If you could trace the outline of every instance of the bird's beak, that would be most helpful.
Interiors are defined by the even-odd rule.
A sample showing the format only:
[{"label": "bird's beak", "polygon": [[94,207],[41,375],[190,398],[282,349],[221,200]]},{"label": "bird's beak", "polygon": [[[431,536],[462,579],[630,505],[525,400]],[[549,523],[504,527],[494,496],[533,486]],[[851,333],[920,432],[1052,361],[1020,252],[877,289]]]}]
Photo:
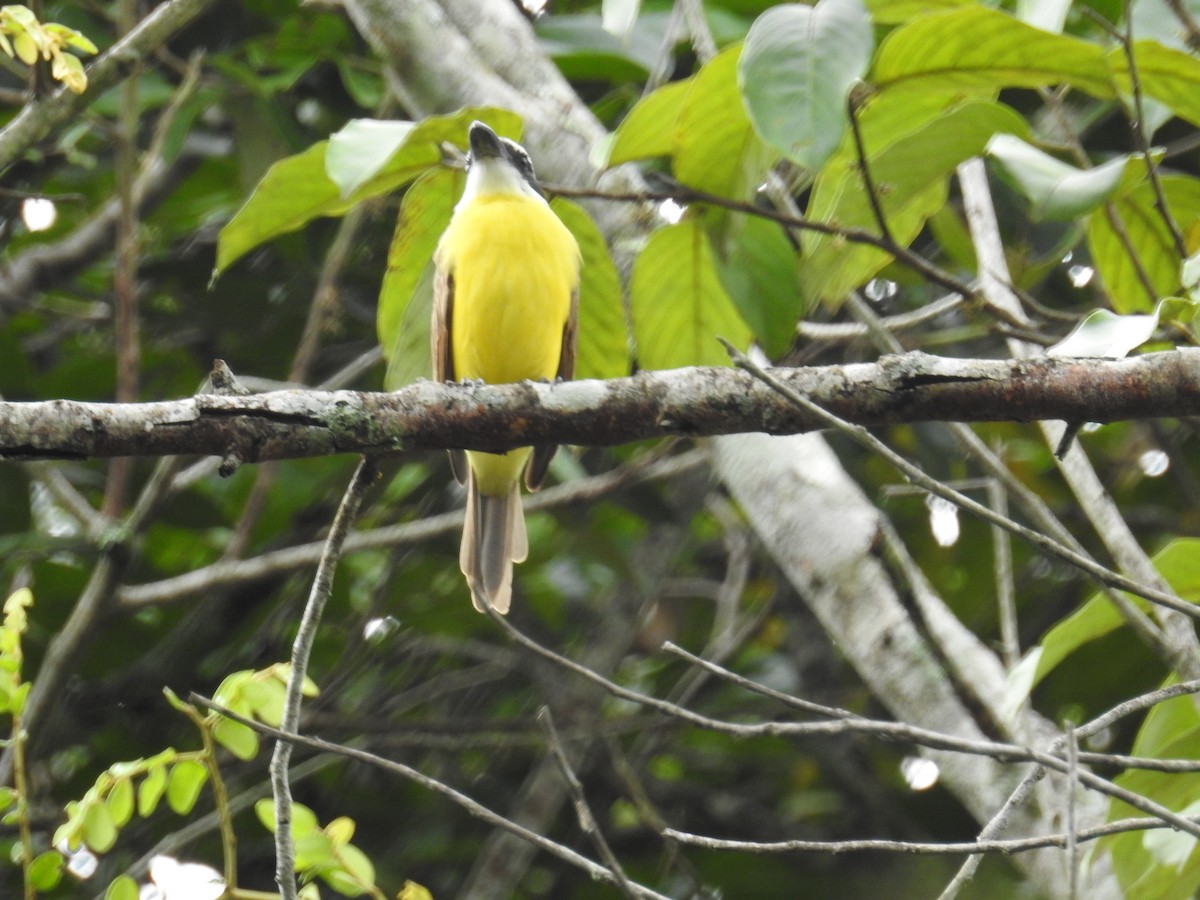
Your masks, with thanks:
[{"label": "bird's beak", "polygon": [[482,122],[474,121],[471,125],[469,131],[469,147],[472,160],[503,157],[503,146],[500,139],[495,132]]}]

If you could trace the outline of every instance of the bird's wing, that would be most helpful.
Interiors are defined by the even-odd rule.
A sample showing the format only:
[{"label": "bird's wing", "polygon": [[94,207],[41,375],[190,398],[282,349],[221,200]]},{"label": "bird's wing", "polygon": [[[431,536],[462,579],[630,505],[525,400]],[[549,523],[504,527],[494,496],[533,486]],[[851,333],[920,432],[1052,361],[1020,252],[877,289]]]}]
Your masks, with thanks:
[{"label": "bird's wing", "polygon": [[[576,360],[579,292],[577,286],[572,293],[569,315],[563,329],[559,366],[556,374],[558,379],[564,381],[573,380]],[[550,462],[558,448],[557,444],[535,446],[525,476],[525,482],[528,489],[532,491],[537,490],[542,484]]]},{"label": "bird's wing", "polygon": [[[434,380],[442,383],[455,381],[452,340],[452,326],[454,287],[453,273],[438,266],[435,282],[431,327],[431,334]],[[467,462],[465,452],[461,450],[448,450],[453,473],[459,483],[465,483],[467,478]]]}]

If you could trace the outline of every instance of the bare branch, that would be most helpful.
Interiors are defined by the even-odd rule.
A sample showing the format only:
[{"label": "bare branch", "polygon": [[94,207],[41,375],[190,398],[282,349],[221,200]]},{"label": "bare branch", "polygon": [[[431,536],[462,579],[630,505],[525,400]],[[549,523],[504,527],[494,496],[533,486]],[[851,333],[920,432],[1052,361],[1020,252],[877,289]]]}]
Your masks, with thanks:
[{"label": "bare branch", "polygon": [[[68,401],[0,402],[0,457],[12,459],[80,458],[131,455],[221,455],[233,464],[353,452],[375,454],[421,449],[465,448],[497,452],[542,443],[606,446],[663,436],[707,436],[754,432],[792,434],[827,426],[829,421],[796,407],[747,374],[721,367],[644,372],[616,380],[492,385],[415,384],[394,393],[281,391],[249,396],[200,395],[184,400],[125,405]],[[1188,348],[1121,360],[1042,358],[1019,360],[956,360],[915,353],[885,357],[873,364],[772,370],[774,379],[841,419],[865,426],[931,421],[1060,420],[1104,422],[1165,416],[1200,415],[1200,350]]]}]

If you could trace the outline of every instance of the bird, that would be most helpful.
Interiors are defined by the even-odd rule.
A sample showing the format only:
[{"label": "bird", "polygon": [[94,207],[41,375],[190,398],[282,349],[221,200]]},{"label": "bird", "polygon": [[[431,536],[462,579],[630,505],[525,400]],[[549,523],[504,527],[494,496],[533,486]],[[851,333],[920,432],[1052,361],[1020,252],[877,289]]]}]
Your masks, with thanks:
[{"label": "bird", "polygon": [[[498,384],[534,380],[571,380],[575,369],[581,252],[573,235],[552,210],[536,178],[530,156],[520,144],[499,136],[483,122],[475,121],[469,126],[466,186],[434,253],[435,279],[431,333],[434,379],[441,382],[471,381]],[[466,484],[466,514],[459,559],[476,611],[506,614],[511,604],[513,564],[527,558],[528,544],[519,485],[522,477],[530,491],[541,486],[556,445],[517,448],[504,453],[450,450],[451,467],[458,482]]]}]

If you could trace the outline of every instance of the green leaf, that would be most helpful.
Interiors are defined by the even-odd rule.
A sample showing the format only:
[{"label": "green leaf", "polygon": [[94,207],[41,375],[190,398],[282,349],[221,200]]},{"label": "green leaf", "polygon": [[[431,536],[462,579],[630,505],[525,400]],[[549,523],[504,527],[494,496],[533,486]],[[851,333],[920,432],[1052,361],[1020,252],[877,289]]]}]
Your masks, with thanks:
[{"label": "green leaf", "polygon": [[213,695],[213,700],[217,705],[227,708],[233,708],[240,704],[245,687],[250,681],[254,673],[250,670],[242,670],[230,674],[225,677],[217,688]]},{"label": "green leaf", "polygon": [[384,386],[386,390],[396,390],[421,378],[429,378],[432,372],[431,339],[430,332],[434,290],[435,267],[431,259],[420,270],[420,278],[414,287],[412,296],[404,306],[401,318],[391,345],[385,352],[387,367],[384,376]]},{"label": "green leaf", "polygon": [[680,113],[692,88],[694,77],[666,84],[640,100],[622,121],[608,150],[607,166],[612,166],[639,159],[670,156],[675,149],[677,125]]},{"label": "green leaf", "polygon": [[1103,100],[1115,96],[1103,48],[1078,39],[1043,31],[995,10],[973,4],[958,10],[916,18],[887,36],[877,54],[871,80],[884,90],[944,91],[949,90],[977,91],[991,94],[1003,87],[1034,88],[1068,84]]},{"label": "green leaf", "polygon": [[244,690],[244,697],[256,718],[274,727],[281,725],[286,695],[286,686],[274,678],[265,678],[260,675],[247,683]]},{"label": "green leaf", "polygon": [[[342,198],[350,196],[355,190],[375,176],[395,153],[404,145],[416,126],[414,122],[370,119],[353,119],[330,138],[325,158],[326,173],[338,187]],[[419,165],[422,171],[438,163],[436,146],[423,147],[419,150],[434,151],[421,154]]]},{"label": "green leaf", "polygon": [[381,286],[377,316],[377,333],[389,366],[383,383],[388,390],[395,390],[422,377],[430,377],[432,370],[429,329],[432,306],[432,256],[462,191],[465,178],[463,172],[439,169],[422,176],[407,192],[402,203],[388,256],[388,267]]},{"label": "green leaf", "polygon": [[[501,137],[516,139],[521,137],[521,115],[493,107],[469,107],[447,115],[433,115],[419,122],[401,136],[402,128],[391,127],[389,139],[383,139],[380,128],[360,125],[345,128],[330,139],[326,168],[332,178],[337,169],[336,185],[351,188],[347,196],[360,200],[397,190],[438,164],[442,158],[442,144],[453,144],[466,151],[469,126],[478,118]],[[389,155],[370,154],[360,157],[371,143],[372,135],[389,149]],[[341,136],[349,129],[348,137]]]},{"label": "green leaf", "polygon": [[749,116],[758,135],[795,164],[817,170],[837,148],[847,125],[847,101],[851,87],[862,78],[869,64],[874,42],[872,23],[861,0],[821,0],[814,7],[789,3],[768,9],[753,23],[738,61],[738,84]]},{"label": "green leaf", "polygon": [[1177,298],[1167,298],[1157,304],[1151,315],[1118,315],[1104,309],[1097,309],[1088,314],[1067,337],[1047,350],[1047,355],[1064,357],[1122,358],[1152,337],[1161,321],[1176,318],[1183,312],[1194,308],[1193,302]]},{"label": "green leaf", "polygon": [[221,716],[213,727],[214,739],[241,760],[251,760],[257,755],[259,748],[259,737],[253,730],[239,722]]},{"label": "green leaf", "polygon": [[324,164],[329,142],[321,141],[299,154],[279,161],[272,165],[241,208],[220,231],[214,279],[248,251],[273,238],[298,229],[317,216],[343,215],[354,203],[341,197],[336,186],[326,175]]},{"label": "green leaf", "polygon": [[89,849],[97,853],[107,852],[115,843],[118,833],[118,829],[111,812],[106,804],[98,801],[84,803],[84,811],[82,821],[82,839]]},{"label": "green leaf", "polygon": [[169,775],[166,796],[169,807],[178,814],[183,815],[191,811],[208,776],[207,768],[199,761],[186,759],[180,761],[173,766]]},{"label": "green leaf", "polygon": [[351,818],[342,816],[330,821],[323,829],[335,846],[348,844],[352,839],[356,829],[356,822]]},{"label": "green leaf", "polygon": [[336,847],[335,854],[341,869],[323,873],[324,878],[334,889],[351,896],[366,893],[375,885],[375,870],[371,861],[363,851],[353,845],[348,845]]},{"label": "green leaf", "polygon": [[575,378],[614,378],[626,375],[630,372],[629,341],[619,275],[609,253],[603,234],[589,215],[579,206],[562,198],[555,198],[551,205],[555,212],[572,233],[580,247],[581,255],[578,324],[578,345]]},{"label": "green leaf", "polygon": [[751,196],[778,155],[757,136],[743,105],[737,82],[737,66],[740,47],[736,46],[724,51],[704,65],[694,77],[679,116],[672,153],[672,167],[675,177],[684,184],[724,197],[739,199]]},{"label": "green leaf", "polygon": [[135,802],[135,793],[131,778],[126,777],[117,779],[110,790],[107,799],[108,808],[117,827],[122,827],[129,822],[133,815]]},{"label": "green leaf", "polygon": [[519,132],[519,118],[507,111],[486,107],[465,109],[448,116],[430,117],[411,129],[399,146],[389,145],[389,154],[383,159],[373,155],[365,165],[351,166],[351,149],[361,146],[364,128],[355,127],[336,152],[334,166],[344,184],[354,186],[350,195],[344,195],[327,171],[331,140],[317,143],[299,155],[289,157],[272,165],[241,209],[220,232],[214,279],[244,253],[270,239],[297,229],[318,216],[340,216],[363,200],[396,190],[441,161],[440,143],[452,142],[465,147],[470,122],[477,118],[488,122],[500,134],[508,136]]},{"label": "green leaf", "polygon": [[[1149,280],[1154,297],[1149,296],[1118,230],[1114,228],[1107,214],[1095,214],[1090,219],[1087,236],[1090,255],[1117,312],[1124,313],[1150,310],[1158,300],[1181,292],[1180,276],[1182,263],[1170,233],[1158,210],[1152,185],[1145,182],[1112,203],[1112,208],[1122,224],[1131,249]],[[1169,209],[1184,232],[1189,254],[1200,249],[1200,230],[1195,227],[1200,218],[1200,180],[1185,175],[1167,175],[1160,178]]]},{"label": "green leaf", "polygon": [[[311,809],[301,803],[293,803],[292,810],[292,834],[294,840],[298,840],[314,832],[320,832],[317,818]],[[257,800],[254,807],[256,815],[260,821],[268,831],[275,834],[275,814],[273,800],[269,798]]]},{"label": "green leaf", "polygon": [[[1135,41],[1134,49],[1138,80],[1143,94],[1165,104],[1173,113],[1195,125],[1200,125],[1200,92],[1197,87],[1200,82],[1200,59],[1182,50],[1169,48],[1154,40]],[[1109,51],[1109,61],[1122,94],[1132,96],[1132,80],[1130,76],[1127,57],[1121,47]]]},{"label": "green leaf", "polygon": [[294,838],[295,856],[295,864],[297,871],[322,873],[337,868],[337,862],[332,841],[323,831],[314,830]]},{"label": "green leaf", "polygon": [[[286,687],[292,670],[291,663],[277,663],[257,674],[268,674]],[[318,696],[320,692],[318,686],[309,676],[305,675],[302,682],[301,692],[304,697],[312,698]]]},{"label": "green leaf", "polygon": [[1140,161],[1127,156],[1118,157],[1094,168],[1082,169],[1066,164],[1011,135],[999,133],[987,144],[986,153],[996,162],[1001,174],[1032,203],[1031,216],[1034,220],[1069,220],[1088,212],[1112,198],[1124,183],[1126,168],[1144,168]]},{"label": "green leaf", "polygon": [[127,875],[120,875],[110,883],[104,895],[104,900],[138,900],[139,894],[139,888],[137,882]]},{"label": "green leaf", "polygon": [[[1071,615],[1057,623],[1010,673],[1006,690],[1006,709],[1015,710],[1029,695],[1033,688],[1065,659],[1081,647],[1110,633],[1125,624],[1125,620],[1108,597],[1098,592]],[[1173,541],[1152,557],[1155,566],[1180,598],[1195,603],[1200,602],[1200,538],[1186,538]],[[1145,610],[1149,602],[1132,595],[1126,595],[1131,602]]]},{"label": "green leaf", "polygon": [[898,25],[919,17],[941,12],[946,12],[975,3],[978,0],[866,0],[866,5],[873,21],[878,25]]},{"label": "green leaf", "polygon": [[[1189,838],[1190,843],[1162,837],[1152,837],[1152,832],[1131,832],[1102,839],[1099,848],[1109,850],[1114,870],[1126,896],[1164,898],[1168,900],[1189,900],[1200,885],[1200,859],[1194,838]],[[1131,751],[1134,755],[1161,758],[1200,759],[1200,716],[1193,696],[1180,696],[1155,705],[1148,713]],[[1128,770],[1113,780],[1121,787],[1146,797],[1178,812],[1193,814],[1200,806],[1200,774]],[[1115,799],[1110,802],[1109,820],[1141,815],[1139,811]]]},{"label": "green leaf", "polygon": [[715,337],[721,336],[740,349],[747,347],[752,335],[722,286],[716,271],[714,257],[707,234],[693,219],[655,231],[634,263],[630,283],[632,316],[640,366],[647,369],[666,369],[692,365],[729,365],[728,356]]},{"label": "green leaf", "polygon": [[407,880],[403,886],[398,896],[397,900],[434,900],[432,893],[426,888],[418,883]]},{"label": "green leaf", "polygon": [[[977,99],[955,102],[946,97],[905,95],[879,97],[864,108],[860,122],[871,172],[891,235],[905,247],[919,234],[927,219],[944,206],[948,195],[947,179],[959,163],[979,153],[997,132],[1027,133],[1026,122],[1006,105]],[[815,234],[805,237],[801,276],[805,296],[837,305],[849,291],[878,273],[892,258],[884,251],[862,244],[851,245],[838,236]],[[843,227],[855,227],[879,233],[854,149],[847,140],[818,176],[806,214],[810,220]],[[889,125],[907,117],[908,123],[897,135],[889,136]]]},{"label": "green leaf", "polygon": [[781,225],[769,220],[751,216],[735,218],[724,247],[717,253],[717,266],[722,284],[768,357],[777,358],[794,343],[797,323],[808,307],[800,290],[797,251]]},{"label": "green leaf", "polygon": [[146,776],[138,786],[137,804],[139,815],[146,818],[153,813],[166,789],[168,777],[166,765],[155,765],[150,768]]},{"label": "green leaf", "polygon": [[62,876],[64,861],[62,854],[55,850],[49,850],[38,855],[30,864],[29,875],[30,884],[38,891],[47,892],[52,891],[59,883]]}]

